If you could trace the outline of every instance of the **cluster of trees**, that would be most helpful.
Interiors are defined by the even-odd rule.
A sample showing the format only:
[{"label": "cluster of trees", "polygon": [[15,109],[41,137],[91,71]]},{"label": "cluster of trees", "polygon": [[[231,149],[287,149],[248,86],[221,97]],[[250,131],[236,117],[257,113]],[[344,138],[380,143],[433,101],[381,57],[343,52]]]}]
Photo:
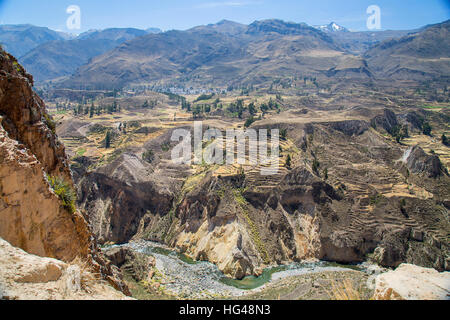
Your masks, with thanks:
[{"label": "cluster of trees", "polygon": [[108,113],[110,114],[121,111],[121,108],[119,104],[114,100],[113,104],[107,105],[103,105],[95,106],[93,101],[89,107],[89,105],[85,105],[79,104],[77,107],[73,108],[73,112],[75,116],[80,115],[87,115],[91,118],[95,115],[100,115],[104,113]]},{"label": "cluster of trees", "polygon": [[392,130],[391,135],[396,139],[397,143],[400,143],[404,138],[408,138],[409,137],[409,133],[407,125],[396,125]]},{"label": "cluster of trees", "polygon": [[158,102],[156,99],[154,100],[150,100],[150,102],[147,100],[142,104],[142,108],[148,108],[152,109],[156,107]]},{"label": "cluster of trees", "polygon": [[[246,126],[250,126],[253,122],[257,120],[255,116],[258,112],[258,108],[254,102],[252,102],[247,105],[246,106],[243,99],[237,99],[237,100],[229,104],[225,109],[226,112],[233,117],[241,119],[243,118],[245,112],[248,112],[249,116],[246,121]],[[182,102],[182,109],[192,113],[194,118],[200,118],[203,114],[207,114],[216,109],[223,109],[224,107],[220,100],[221,99],[217,99],[211,104],[196,104],[192,105],[186,101]],[[264,116],[269,110],[277,110],[277,113],[281,111],[279,103],[272,99],[270,99],[268,103],[263,103],[258,107]]]},{"label": "cluster of trees", "polygon": [[70,110],[71,106],[69,103],[56,103],[56,110],[59,111],[63,111]]},{"label": "cluster of trees", "polygon": [[191,110],[191,103],[187,102],[186,98],[182,97],[185,98],[181,100],[181,105],[182,109],[187,111],[188,112],[192,111]]},{"label": "cluster of trees", "polygon": [[277,110],[279,113],[280,109],[280,105],[271,98],[267,104],[265,103],[261,104],[260,109],[263,114],[267,113],[270,110]]},{"label": "cluster of trees", "polygon": [[196,98],[198,99],[194,100],[194,104],[196,102],[208,100],[213,98],[214,97],[214,93],[210,93],[212,94],[203,94]]}]

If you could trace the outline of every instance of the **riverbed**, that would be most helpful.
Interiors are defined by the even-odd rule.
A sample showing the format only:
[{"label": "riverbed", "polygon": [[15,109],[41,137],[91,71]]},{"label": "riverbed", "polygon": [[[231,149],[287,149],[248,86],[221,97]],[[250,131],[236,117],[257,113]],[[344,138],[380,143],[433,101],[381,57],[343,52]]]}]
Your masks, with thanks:
[{"label": "riverbed", "polygon": [[364,271],[367,269],[367,265],[341,265],[324,261],[314,262],[293,263],[288,265],[278,266],[266,268],[260,277],[248,276],[241,280],[232,279],[225,276],[213,263],[202,261],[195,261],[185,255],[163,245],[155,242],[147,241],[137,241],[122,245],[130,248],[138,252],[153,256],[156,261],[156,267],[163,277],[163,284],[166,292],[180,297],[193,298],[230,297],[238,297],[263,290],[266,285],[287,277],[330,271],[336,272],[353,270]]}]

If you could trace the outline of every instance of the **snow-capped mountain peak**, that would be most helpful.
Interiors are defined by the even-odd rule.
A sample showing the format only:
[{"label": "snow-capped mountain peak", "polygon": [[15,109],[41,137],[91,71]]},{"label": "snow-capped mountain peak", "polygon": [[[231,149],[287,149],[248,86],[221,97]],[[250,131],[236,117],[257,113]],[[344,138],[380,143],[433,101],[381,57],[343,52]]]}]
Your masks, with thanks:
[{"label": "snow-capped mountain peak", "polygon": [[341,26],[334,22],[331,22],[331,23],[327,25],[316,26],[314,27],[324,32],[349,32],[349,30],[344,27]]}]

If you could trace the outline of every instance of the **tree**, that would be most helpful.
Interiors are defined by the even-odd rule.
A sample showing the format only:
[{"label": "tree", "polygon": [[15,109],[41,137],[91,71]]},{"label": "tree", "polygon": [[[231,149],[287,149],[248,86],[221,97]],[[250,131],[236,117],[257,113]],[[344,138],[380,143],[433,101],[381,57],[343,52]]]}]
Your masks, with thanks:
[{"label": "tree", "polygon": [[257,110],[255,106],[254,102],[251,102],[248,106],[249,113],[253,116],[256,114]]},{"label": "tree", "polygon": [[441,140],[444,145],[449,147],[450,145],[450,143],[448,139],[445,134],[442,134]]},{"label": "tree", "polygon": [[111,133],[109,129],[106,133],[105,140],[105,148],[107,149],[111,147]]},{"label": "tree", "polygon": [[95,103],[92,103],[89,111],[89,117],[92,118],[94,114],[95,109],[94,104]]},{"label": "tree", "polygon": [[244,125],[245,128],[247,128],[251,126],[256,120],[252,115],[251,117],[247,119]]},{"label": "tree", "polygon": [[193,116],[194,120],[195,119],[200,116],[202,111],[200,105],[195,105],[193,111],[192,110]]},{"label": "tree", "polygon": [[288,154],[286,160],[286,166],[289,170],[291,167],[291,158],[290,154]]},{"label": "tree", "polygon": [[286,140],[287,138],[287,129],[281,129],[280,132],[280,137],[282,140]]},{"label": "tree", "polygon": [[424,122],[422,126],[422,130],[424,135],[432,136],[431,135],[432,128],[431,126],[428,122]]},{"label": "tree", "polygon": [[315,157],[313,161],[312,168],[313,172],[317,174],[318,176],[319,174],[319,170],[318,172],[320,165],[319,161],[318,161]]},{"label": "tree", "polygon": [[323,172],[324,178],[324,180],[328,180],[328,168],[325,168]]},{"label": "tree", "polygon": [[114,99],[113,105],[112,108],[112,112],[117,112],[118,111],[117,108],[118,110],[118,105],[116,100]]}]

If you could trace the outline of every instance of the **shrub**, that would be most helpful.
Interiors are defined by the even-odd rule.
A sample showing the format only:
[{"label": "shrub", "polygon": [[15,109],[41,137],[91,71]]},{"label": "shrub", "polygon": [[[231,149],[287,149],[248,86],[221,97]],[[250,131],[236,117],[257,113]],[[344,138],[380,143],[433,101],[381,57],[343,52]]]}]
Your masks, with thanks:
[{"label": "shrub", "polygon": [[280,132],[280,137],[282,140],[286,140],[287,138],[287,129],[281,129]]},{"label": "shrub", "polygon": [[109,130],[106,132],[105,139],[105,147],[106,149],[110,148],[111,144],[111,132]]},{"label": "shrub", "polygon": [[251,126],[256,120],[252,115],[251,117],[247,119],[244,125],[245,128],[247,128]]},{"label": "shrub", "polygon": [[194,103],[197,102],[212,99],[210,98],[214,97],[214,93],[210,93],[212,94],[203,94],[198,97],[194,102]]},{"label": "shrub", "polygon": [[422,128],[423,134],[426,135],[431,136],[432,127],[431,126],[428,122],[424,122]]},{"label": "shrub", "polygon": [[286,160],[286,166],[289,170],[291,167],[291,157],[288,153]]},{"label": "shrub", "polygon": [[146,151],[142,154],[142,159],[147,162],[151,164],[154,159],[154,153],[152,149],[150,149]]},{"label": "shrub", "polygon": [[319,174],[319,170],[320,164],[319,162],[315,157],[313,161],[312,168],[313,172],[317,174],[318,176]]},{"label": "shrub", "polygon": [[441,140],[444,145],[446,146],[450,146],[450,142],[446,136],[445,134],[442,134]]},{"label": "shrub", "polygon": [[52,132],[54,134],[56,134],[56,124],[52,118],[46,113],[44,113],[44,121],[48,127]]},{"label": "shrub", "polygon": [[59,177],[49,176],[48,174],[47,179],[55,194],[59,197],[63,204],[63,207],[67,209],[70,213],[74,213],[76,210],[75,202],[76,200],[76,195],[74,191],[71,187],[63,178]]}]

